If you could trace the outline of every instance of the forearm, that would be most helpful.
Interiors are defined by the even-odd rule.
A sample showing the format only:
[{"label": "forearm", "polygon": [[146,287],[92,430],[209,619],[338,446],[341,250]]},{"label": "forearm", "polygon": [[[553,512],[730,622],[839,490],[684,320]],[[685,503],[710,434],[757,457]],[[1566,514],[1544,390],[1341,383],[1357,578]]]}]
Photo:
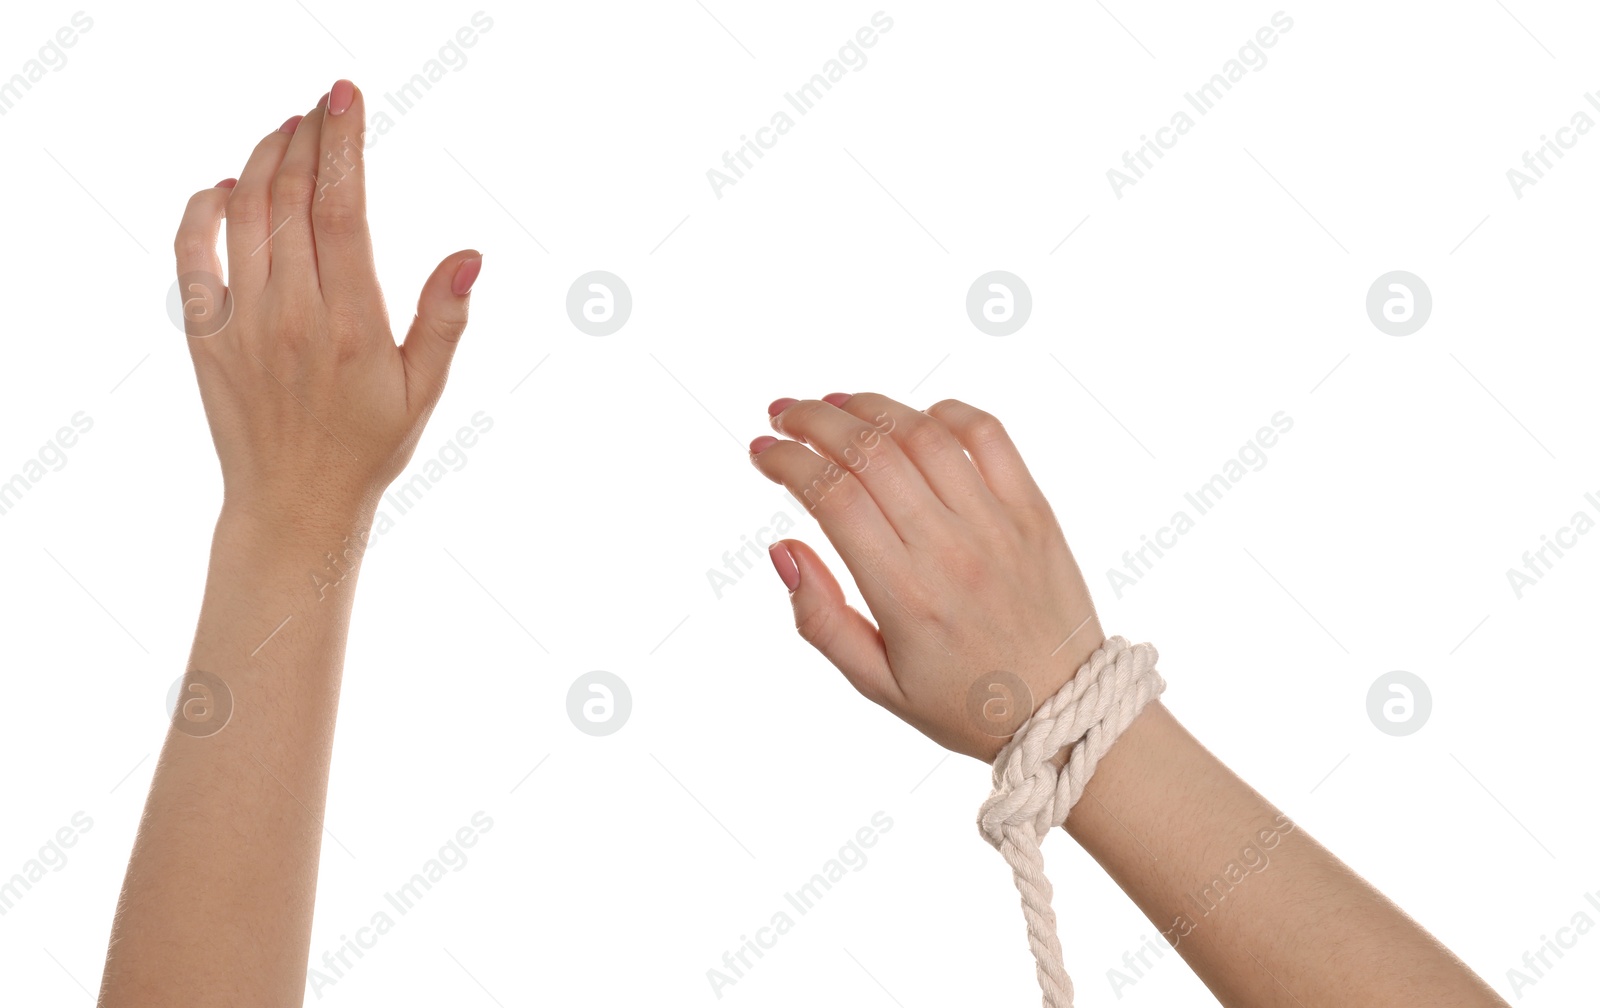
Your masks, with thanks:
[{"label": "forearm", "polygon": [[[204,600],[180,708],[162,750],[119,902],[101,997],[101,1005],[299,1004],[303,993],[335,714],[360,542],[356,522],[329,521],[311,528],[269,528],[256,521],[226,516],[217,524]],[[186,688],[208,680],[196,672],[208,672],[226,685],[215,698]]]},{"label": "forearm", "polygon": [[1106,753],[1065,827],[1113,877],[1224,1005],[1241,1008],[1287,1005],[1374,1008],[1401,1003],[1416,1006],[1504,1006],[1504,1002],[1449,951],[1209,753],[1159,702],[1153,702]]}]

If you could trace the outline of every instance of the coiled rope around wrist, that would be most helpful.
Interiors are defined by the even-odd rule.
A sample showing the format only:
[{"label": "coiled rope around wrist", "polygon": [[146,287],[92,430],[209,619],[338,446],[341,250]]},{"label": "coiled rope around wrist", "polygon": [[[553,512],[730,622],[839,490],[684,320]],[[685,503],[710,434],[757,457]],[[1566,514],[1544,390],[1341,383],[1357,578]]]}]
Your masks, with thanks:
[{"label": "coiled rope around wrist", "polygon": [[[1051,900],[1053,888],[1045,874],[1041,844],[1050,829],[1062,823],[1081,796],[1100,759],[1145,706],[1166,688],[1155,666],[1158,651],[1148,643],[1132,645],[1120,636],[1107,638],[1063,688],[1041,705],[998,753],[993,764],[994,789],[981,807],[977,821],[981,833],[1005,858],[1012,869],[1021,900],[1045,1008],[1072,1008],[1074,987],[1065,969]],[[1069,744],[1073,747],[1062,771],[1058,772],[1052,759]]]}]

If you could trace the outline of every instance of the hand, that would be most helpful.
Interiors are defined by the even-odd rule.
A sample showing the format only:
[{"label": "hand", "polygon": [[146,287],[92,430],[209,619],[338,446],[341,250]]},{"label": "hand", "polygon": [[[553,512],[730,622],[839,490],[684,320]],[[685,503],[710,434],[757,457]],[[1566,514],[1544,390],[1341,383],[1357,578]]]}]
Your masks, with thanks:
[{"label": "hand", "polygon": [[[365,207],[364,101],[354,84],[341,79],[305,117],[295,116],[259,142],[240,175],[191,197],[175,240],[190,346],[202,399],[222,467],[225,495],[223,512],[289,527],[369,518],[383,489],[402,471],[445,384],[448,367],[467,320],[467,294],[481,267],[481,255],[469,249],[446,257],[423,286],[416,316],[402,346],[396,346],[375,272]],[[224,289],[215,238],[223,216],[227,219],[228,282]]]},{"label": "hand", "polygon": [[997,418],[954,399],[919,411],[877,394],[833,394],[822,400],[779,399],[768,408],[773,428],[793,441],[761,436],[750,444],[754,465],[768,478],[785,485],[814,515],[855,579],[877,625],[846,604],[841,587],[813,550],[800,541],[782,540],[770,549],[774,564],[790,591],[797,629],[860,691],[948,749],[988,761],[1037,706],[1061,688],[1104,639],[1089,594],[1055,517]]}]

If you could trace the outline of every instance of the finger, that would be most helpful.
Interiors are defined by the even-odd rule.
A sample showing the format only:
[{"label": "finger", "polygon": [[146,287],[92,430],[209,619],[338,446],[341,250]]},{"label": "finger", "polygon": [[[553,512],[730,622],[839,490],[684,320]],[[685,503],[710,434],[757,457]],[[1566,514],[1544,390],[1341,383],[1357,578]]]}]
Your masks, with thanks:
[{"label": "finger", "polygon": [[341,79],[334,84],[328,95],[327,110],[320,126],[317,192],[311,207],[317,259],[325,298],[363,299],[369,294],[367,281],[374,273],[370,235],[366,215],[364,148],[365,107],[362,94],[350,81]]},{"label": "finger", "polygon": [[847,604],[841,587],[821,559],[804,542],[783,539],[768,549],[771,561],[789,591],[797,632],[842,672],[850,684],[870,700],[890,708],[899,698],[899,689],[891,670],[883,641],[877,627],[857,610]]},{"label": "finger", "polygon": [[998,503],[965,453],[960,443],[946,425],[922,412],[879,393],[833,394],[823,399],[862,420],[881,427],[883,417],[892,423],[891,437],[916,467],[936,496],[952,511],[969,517],[996,508]]},{"label": "finger", "polygon": [[289,143],[289,133],[300,120],[297,116],[289,119],[281,127],[261,140],[251,154],[229,197],[226,209],[228,273],[231,288],[236,297],[254,298],[264,288],[270,272],[270,251],[267,246],[270,229],[270,185]]},{"label": "finger", "polygon": [[893,422],[885,417],[868,423],[823,400],[779,400],[768,407],[774,430],[805,443],[821,455],[850,471],[868,491],[900,538],[909,542],[948,512],[929,487],[922,474],[888,434]]},{"label": "finger", "polygon": [[302,288],[317,289],[317,266],[311,209],[317,186],[318,161],[320,157],[320,125],[325,114],[320,104],[299,120],[291,135],[285,152],[271,183],[271,248],[270,280],[275,285],[287,284]]},{"label": "finger", "polygon": [[194,193],[187,203],[174,240],[176,268],[179,275],[203,272],[222,278],[223,268],[217,247],[218,234],[226,209],[231,186],[219,185]]},{"label": "finger", "polygon": [[482,255],[474,250],[464,250],[445,258],[425,282],[418,301],[417,313],[401,348],[405,366],[408,402],[424,411],[431,410],[442,393],[453,355],[467,324],[470,291],[481,269]]},{"label": "finger", "polygon": [[1015,445],[999,420],[992,415],[958,400],[950,399],[935,404],[924,411],[948,428],[966,451],[989,488],[999,500],[1013,506],[1048,506]]},{"label": "finger", "polygon": [[762,436],[750,444],[752,464],[769,479],[781,484],[810,511],[847,566],[874,613],[881,619],[891,606],[909,611],[907,606],[885,582],[910,562],[904,544],[875,501],[852,473],[798,443]]},{"label": "finger", "polygon": [[174,240],[174,250],[186,331],[192,337],[215,335],[216,323],[225,309],[226,289],[223,280],[223,268],[217,247],[218,234],[234,180],[228,179],[211,188],[197,192],[188,201]]}]

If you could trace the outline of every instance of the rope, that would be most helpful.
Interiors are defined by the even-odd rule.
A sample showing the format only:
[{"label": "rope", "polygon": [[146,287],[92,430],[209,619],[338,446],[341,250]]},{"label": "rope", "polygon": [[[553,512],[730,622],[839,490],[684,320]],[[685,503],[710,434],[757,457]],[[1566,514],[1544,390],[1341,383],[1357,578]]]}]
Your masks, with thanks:
[{"label": "rope", "polygon": [[[1118,635],[1107,639],[1062,689],[1040,706],[998,753],[993,764],[994,789],[979,811],[979,831],[1003,856],[1012,869],[1022,905],[1045,1008],[1073,1008],[1073,985],[1065,969],[1051,900],[1053,888],[1045,874],[1041,844],[1050,829],[1063,823],[1083,792],[1100,759],[1145,706],[1166,688],[1155,666],[1158,651],[1148,643],[1132,645]],[[1073,746],[1062,773],[1051,760],[1066,746]]]}]

